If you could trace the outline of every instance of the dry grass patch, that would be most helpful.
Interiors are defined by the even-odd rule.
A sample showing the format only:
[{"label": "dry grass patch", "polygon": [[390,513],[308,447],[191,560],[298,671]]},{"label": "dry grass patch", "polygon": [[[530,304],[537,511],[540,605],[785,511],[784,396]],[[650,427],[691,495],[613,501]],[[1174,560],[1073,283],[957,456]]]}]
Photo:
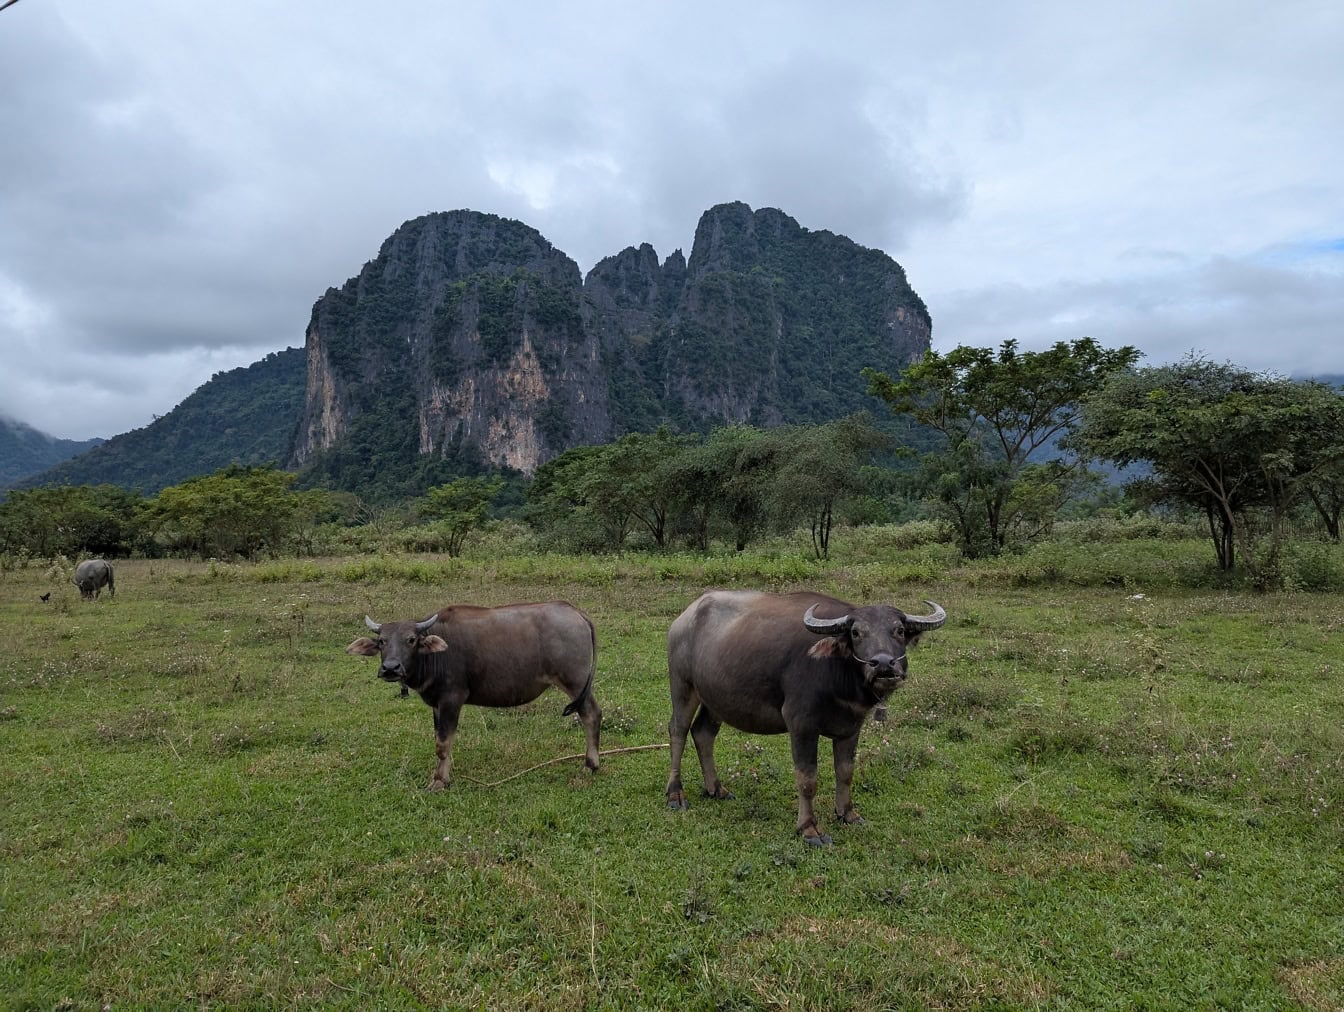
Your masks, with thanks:
[{"label": "dry grass patch", "polygon": [[1033,973],[1020,974],[972,953],[954,938],[935,934],[916,934],[866,918],[824,920],[806,916],[773,933],[749,937],[725,954],[720,964],[726,979],[771,1008],[885,1009],[895,1007],[960,1008],[1006,1004],[1017,1007],[1037,1005],[1051,997],[1049,982]]},{"label": "dry grass patch", "polygon": [[1344,959],[1335,959],[1310,962],[1280,969],[1277,976],[1288,996],[1305,1008],[1317,1012],[1337,1012],[1344,1007]]}]

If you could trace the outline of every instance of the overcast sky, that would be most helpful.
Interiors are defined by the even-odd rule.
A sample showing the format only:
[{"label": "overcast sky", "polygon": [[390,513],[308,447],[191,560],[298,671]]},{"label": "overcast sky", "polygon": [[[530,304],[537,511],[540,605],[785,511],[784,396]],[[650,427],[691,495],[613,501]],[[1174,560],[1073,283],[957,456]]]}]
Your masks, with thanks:
[{"label": "overcast sky", "polygon": [[313,302],[354,274],[405,219],[464,207],[523,220],[588,269],[624,247],[650,241],[661,256],[689,247],[701,212],[726,200],[780,208],[809,229],[829,229],[897,258],[932,313],[934,347],[994,346],[1011,337],[1028,349],[1082,336],[1139,347],[1152,365],[1195,353],[1259,370],[1344,373],[1344,11],[1340,0],[972,3],[464,3],[235,0],[21,0],[0,13],[0,412],[63,438],[112,437],[164,414],[213,374],[302,342]]}]

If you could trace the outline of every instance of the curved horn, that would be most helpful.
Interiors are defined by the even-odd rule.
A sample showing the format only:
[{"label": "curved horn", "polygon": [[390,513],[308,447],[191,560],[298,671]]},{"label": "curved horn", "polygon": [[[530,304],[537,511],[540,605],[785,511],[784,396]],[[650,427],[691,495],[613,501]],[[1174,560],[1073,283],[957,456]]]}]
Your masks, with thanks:
[{"label": "curved horn", "polygon": [[436,613],[416,623],[416,631],[420,633],[427,632],[438,620],[438,614]]},{"label": "curved horn", "polygon": [[935,609],[932,614],[925,616],[918,616],[906,615],[904,623],[909,632],[920,633],[933,630],[942,626],[946,621],[946,614],[943,608],[933,601],[925,600],[924,603]]},{"label": "curved horn", "polygon": [[381,625],[373,620],[373,619],[366,614],[365,619],[366,626],[374,633],[380,633],[381,629]]},{"label": "curved horn", "polygon": [[825,619],[815,618],[814,613],[817,606],[815,604],[808,609],[803,618],[804,624],[809,631],[821,635],[833,635],[847,631],[853,623],[853,617],[846,615],[837,618]]}]

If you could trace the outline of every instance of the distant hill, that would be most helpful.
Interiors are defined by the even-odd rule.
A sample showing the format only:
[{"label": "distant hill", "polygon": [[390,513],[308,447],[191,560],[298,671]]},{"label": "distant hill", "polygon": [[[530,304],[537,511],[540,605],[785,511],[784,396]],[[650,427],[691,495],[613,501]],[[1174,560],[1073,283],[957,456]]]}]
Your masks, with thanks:
[{"label": "distant hill", "polygon": [[0,489],[8,489],[20,480],[82,453],[104,442],[100,437],[83,440],[63,439],[51,436],[21,422],[0,417]]},{"label": "distant hill", "polygon": [[820,424],[867,408],[897,431],[884,404],[866,394],[863,367],[896,374],[930,347],[931,319],[900,265],[886,254],[827,231],[810,231],[778,209],[729,202],[702,214],[689,260],[678,249],[662,261],[647,243],[601,260],[584,279],[576,263],[523,222],[468,210],[428,214],[400,225],[358,274],[316,300],[302,349],[276,353],[248,369],[217,375],[164,417],[37,476],[34,482],[109,483],[147,493],[232,463],[276,462],[300,470],[302,483],[350,490],[375,500],[403,499],[456,475],[497,467],[526,473],[565,450],[667,425],[685,432],[729,424]]},{"label": "distant hill", "polygon": [[25,479],[18,487],[58,484],[110,484],[151,495],[163,488],[232,464],[288,463],[291,452],[294,428],[303,405],[305,381],[305,355],[302,349],[292,348],[270,354],[253,365],[216,374],[170,412],[146,426],[111,438],[87,452]]},{"label": "distant hill", "polygon": [[1344,374],[1324,374],[1307,377],[1317,382],[1338,388],[1344,389]]}]

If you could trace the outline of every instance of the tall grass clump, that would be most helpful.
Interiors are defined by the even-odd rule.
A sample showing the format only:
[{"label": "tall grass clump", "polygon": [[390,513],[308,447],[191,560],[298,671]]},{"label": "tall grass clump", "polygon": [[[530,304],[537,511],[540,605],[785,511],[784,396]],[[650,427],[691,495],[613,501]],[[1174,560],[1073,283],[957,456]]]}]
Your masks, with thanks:
[{"label": "tall grass clump", "polygon": [[1051,533],[1051,540],[1080,543],[1149,541],[1157,540],[1172,541],[1200,540],[1206,537],[1206,530],[1199,522],[1167,518],[1148,513],[1121,515],[1100,513],[1091,517],[1054,523]]},{"label": "tall grass clump", "polygon": [[967,579],[973,583],[1024,587],[1062,585],[1149,590],[1161,588],[1198,588],[1216,585],[1219,580],[1206,542],[1157,539],[1139,539],[1134,541],[1076,543],[1053,541],[1036,544],[1019,553],[968,562],[966,566]]}]

